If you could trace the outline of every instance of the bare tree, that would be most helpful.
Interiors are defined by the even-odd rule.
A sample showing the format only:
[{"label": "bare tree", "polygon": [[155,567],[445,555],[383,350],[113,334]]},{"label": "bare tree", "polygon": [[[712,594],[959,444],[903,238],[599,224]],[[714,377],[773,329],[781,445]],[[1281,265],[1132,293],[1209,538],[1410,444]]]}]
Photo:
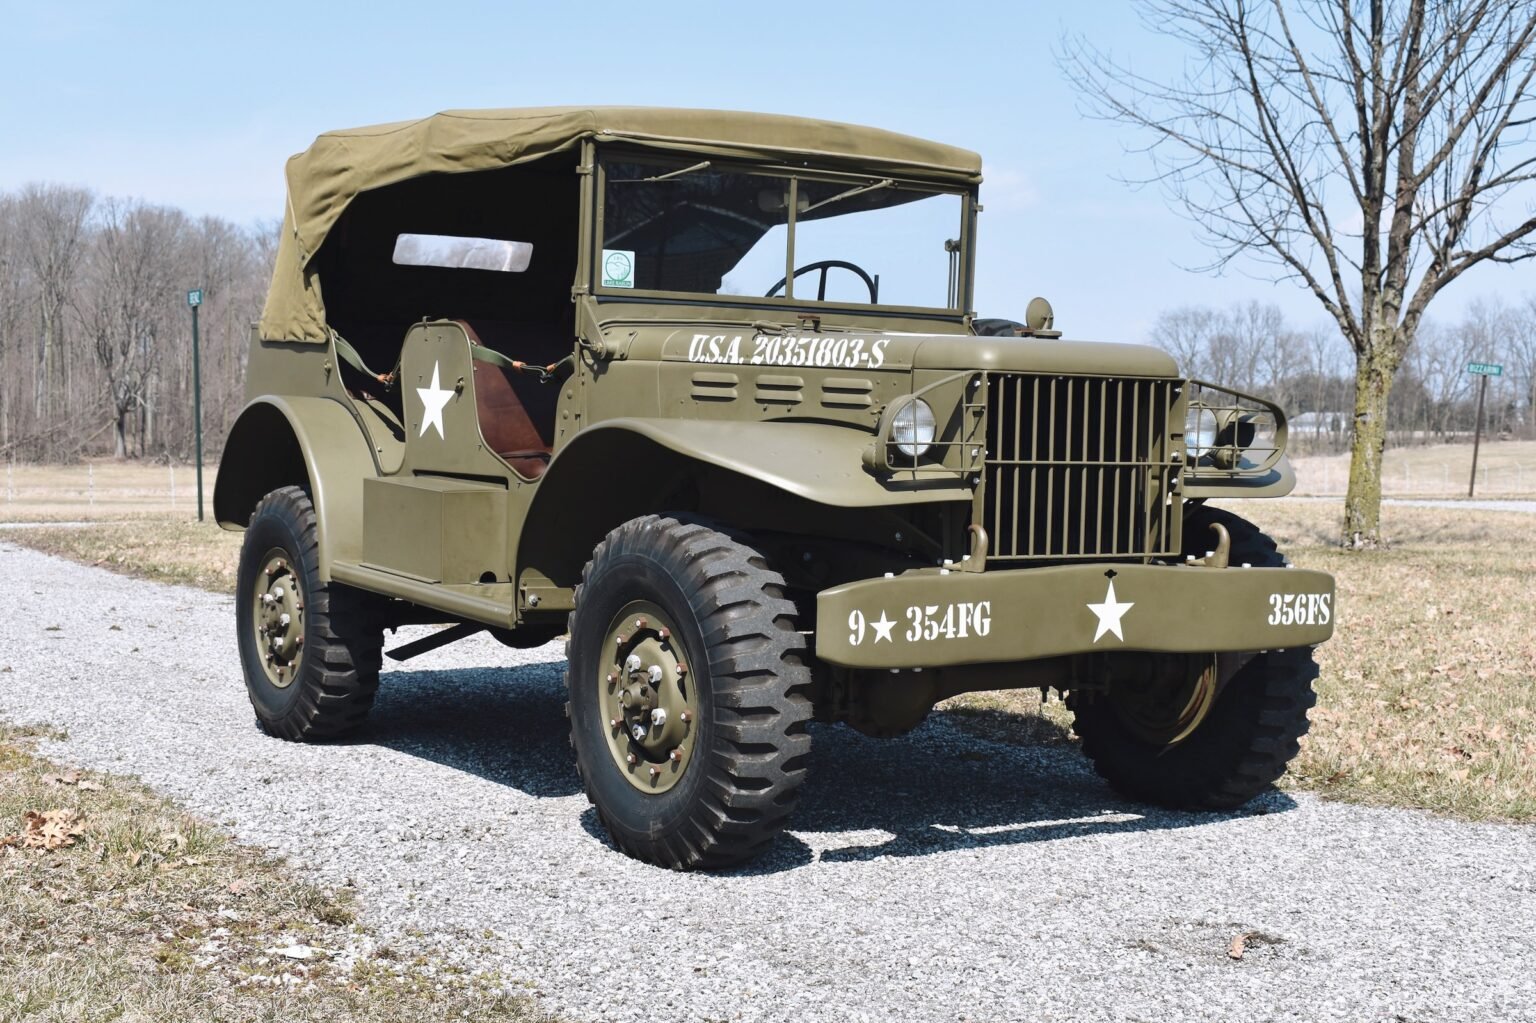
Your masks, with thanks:
[{"label": "bare tree", "polygon": [[143,455],[151,438],[146,399],[159,359],[162,339],[168,331],[183,271],[177,258],[186,228],[186,217],[178,211],[114,199],[103,201],[85,269],[89,286],[75,307],[103,376],[112,413],[116,456],[128,456],[131,417],[137,414],[138,454]]},{"label": "bare tree", "polygon": [[1467,270],[1485,261],[1514,262],[1535,256],[1536,217],[1525,203],[1536,169],[1531,130],[1536,111],[1536,0],[1140,0],[1148,28],[1180,43],[1192,57],[1172,84],[1144,76],[1079,38],[1065,42],[1061,64],[1086,92],[1094,113],[1147,131],[1157,179],[1201,229],[1220,269],[1242,255],[1256,256],[1311,290],[1356,352],[1356,380],[1351,470],[1344,522],[1344,541],[1359,548],[1379,543],[1380,472],[1392,382],[1432,299]]},{"label": "bare tree", "polygon": [[62,384],[65,373],[63,326],[64,314],[80,257],[86,222],[94,201],[90,191],[65,186],[33,184],[23,188],[18,203],[23,255],[35,280],[37,305],[40,319],[39,354],[35,384],[35,413],[40,418],[49,412],[49,397],[55,381]]},{"label": "bare tree", "polygon": [[14,414],[12,349],[20,343],[19,331],[23,290],[21,256],[18,234],[19,227],[15,200],[7,195],[0,195],[0,451],[10,446]]}]

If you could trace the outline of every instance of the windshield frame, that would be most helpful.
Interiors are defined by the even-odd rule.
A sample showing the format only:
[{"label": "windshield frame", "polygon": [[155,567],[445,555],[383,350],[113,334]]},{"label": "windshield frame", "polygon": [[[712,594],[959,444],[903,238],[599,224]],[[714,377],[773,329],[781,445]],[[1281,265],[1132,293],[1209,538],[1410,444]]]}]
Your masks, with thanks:
[{"label": "windshield frame", "polygon": [[[888,180],[895,186],[960,198],[958,283],[955,308],[822,300],[791,294],[791,284],[786,283],[786,294],[770,298],[764,296],[603,287],[598,265],[603,246],[608,166],[615,162],[636,161],[658,165],[661,174],[693,168],[701,162],[697,153],[608,144],[596,146],[591,195],[587,207],[592,228],[585,241],[588,248],[585,287],[599,302],[621,302],[778,310],[810,310],[848,314],[897,313],[905,317],[958,321],[969,315],[973,285],[975,219],[981,207],[977,201],[977,186],[912,177],[842,171],[818,166],[787,166],[783,163],[739,158],[708,158],[710,168],[782,178],[792,181],[814,180],[857,188]],[[786,244],[786,263],[793,264],[796,221],[790,219]],[[812,283],[814,274],[801,279]]]}]

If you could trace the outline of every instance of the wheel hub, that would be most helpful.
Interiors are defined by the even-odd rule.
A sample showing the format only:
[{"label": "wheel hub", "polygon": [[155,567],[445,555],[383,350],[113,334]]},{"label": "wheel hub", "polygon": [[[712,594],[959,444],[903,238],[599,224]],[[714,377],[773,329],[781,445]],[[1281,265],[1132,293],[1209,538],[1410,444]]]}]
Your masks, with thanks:
[{"label": "wheel hub", "polygon": [[302,658],[305,628],[305,609],[298,578],[284,551],[272,551],[264,560],[255,582],[253,619],[257,648],[267,678],[276,687],[285,688],[295,681]]},{"label": "wheel hub", "polygon": [[1215,657],[1166,658],[1152,678],[1110,687],[1110,697],[1121,720],[1138,737],[1150,743],[1171,747],[1187,739],[1206,717],[1214,703],[1218,688],[1217,666]]},{"label": "wheel hub", "polygon": [[656,605],[638,601],[627,606],[609,625],[598,682],[609,750],[621,771],[633,785],[646,793],[658,793],[670,789],[685,772],[692,758],[693,737],[698,710],[696,688],[672,623]]}]

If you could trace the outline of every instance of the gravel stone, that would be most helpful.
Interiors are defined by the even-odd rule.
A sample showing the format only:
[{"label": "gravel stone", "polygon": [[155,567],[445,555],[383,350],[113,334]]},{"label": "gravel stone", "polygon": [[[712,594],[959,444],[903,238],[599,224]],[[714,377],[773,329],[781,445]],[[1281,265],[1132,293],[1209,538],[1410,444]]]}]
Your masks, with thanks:
[{"label": "gravel stone", "polygon": [[[132,774],[327,883],[355,885],[381,941],[424,932],[448,961],[526,981],[547,1007],[574,1020],[889,1021],[1105,1020],[1536,1021],[1536,828],[1477,824],[1271,793],[1232,815],[1194,815],[1150,810],[1118,800],[1072,750],[1006,747],[968,737],[938,716],[907,738],[882,743],[841,728],[818,728],[810,781],[790,830],[764,859],[725,874],[675,874],[629,860],[610,848],[578,787],[562,713],[560,646],[517,652],[482,636],[387,669],[369,728],[353,741],[306,747],[268,738],[256,730],[238,669],[231,598],[126,578],[0,543],[0,717],[67,729],[49,754],[83,767]],[[1250,934],[1242,961],[1227,956],[1236,935]]]}]

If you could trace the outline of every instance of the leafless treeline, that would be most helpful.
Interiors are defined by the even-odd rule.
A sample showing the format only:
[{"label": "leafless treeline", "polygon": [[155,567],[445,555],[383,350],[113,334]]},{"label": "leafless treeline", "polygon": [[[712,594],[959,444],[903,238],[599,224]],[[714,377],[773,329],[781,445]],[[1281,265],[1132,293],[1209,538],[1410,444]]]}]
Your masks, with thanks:
[{"label": "leafless treeline", "polygon": [[84,189],[54,185],[29,185],[14,193],[0,193],[0,455],[44,462],[112,452],[121,457],[186,458],[193,449],[192,353],[186,291],[201,286],[205,296],[200,311],[204,428],[214,449],[239,411],[249,327],[259,314],[275,246],[275,229],[245,230],[217,217],[192,218],[177,209],[130,200],[99,197]]},{"label": "leafless treeline", "polygon": [[[1154,323],[1149,341],[1176,355],[1185,374],[1277,400],[1293,418],[1291,443],[1309,450],[1345,451],[1354,407],[1355,354],[1332,324],[1302,329],[1288,323],[1277,306],[1253,302],[1222,308],[1188,306],[1164,311]],[[1425,320],[1397,372],[1389,414],[1389,435],[1392,445],[1470,440],[1476,410],[1477,378],[1466,373],[1469,362],[1502,364],[1505,375],[1489,379],[1484,434],[1536,439],[1536,294],[1511,305],[1485,299],[1474,302],[1457,323]]]}]

